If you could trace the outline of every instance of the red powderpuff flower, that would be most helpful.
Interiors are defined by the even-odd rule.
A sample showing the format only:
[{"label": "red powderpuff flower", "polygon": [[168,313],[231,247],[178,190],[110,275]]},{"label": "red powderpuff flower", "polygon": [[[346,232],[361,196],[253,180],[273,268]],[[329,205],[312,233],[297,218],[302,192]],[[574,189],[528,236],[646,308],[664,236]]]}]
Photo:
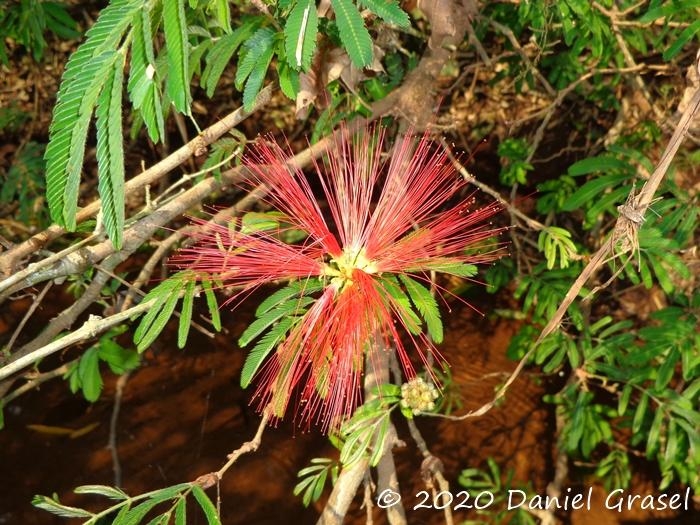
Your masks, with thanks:
[{"label": "red powderpuff flower", "polygon": [[[212,274],[226,285],[241,287],[243,295],[266,283],[319,277],[322,286],[314,301],[291,322],[285,337],[257,374],[258,385],[255,394],[261,409],[270,406],[272,415],[283,416],[291,400],[297,398],[297,413],[304,421],[319,423],[324,430],[339,424],[359,403],[365,354],[372,344],[396,351],[408,379],[416,375],[396,324],[402,324],[421,360],[426,363],[426,351],[438,355],[429,339],[420,332],[420,320],[413,311],[408,298],[427,291],[418,281],[428,281],[431,271],[464,275],[464,265],[493,261],[501,254],[497,243],[476,252],[474,248],[499,231],[487,222],[500,208],[497,204],[470,211],[473,199],[459,197],[466,184],[452,166],[446,152],[427,138],[407,135],[397,141],[388,160],[383,152],[385,131],[377,126],[353,132],[341,130],[321,163],[315,163],[316,193],[302,171],[288,164],[289,154],[275,143],[262,142],[245,159],[251,187],[262,184],[267,188],[266,202],[283,215],[285,222],[309,236],[303,243],[286,244],[276,232],[232,232],[224,226],[207,225],[199,235],[196,247],[183,249],[176,258],[177,265],[199,273]],[[327,203],[328,217],[320,208],[318,196]]]}]

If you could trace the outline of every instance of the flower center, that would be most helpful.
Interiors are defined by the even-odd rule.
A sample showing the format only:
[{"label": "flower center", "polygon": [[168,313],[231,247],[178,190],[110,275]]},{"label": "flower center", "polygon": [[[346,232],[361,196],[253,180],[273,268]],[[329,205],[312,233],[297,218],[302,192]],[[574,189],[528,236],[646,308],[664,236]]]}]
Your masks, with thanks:
[{"label": "flower center", "polygon": [[353,284],[353,275],[355,270],[360,270],[368,274],[372,274],[377,273],[377,268],[375,263],[366,257],[366,252],[364,248],[344,248],[342,253],[339,257],[331,259],[329,263],[325,265],[325,275],[332,277],[331,282],[340,291]]}]

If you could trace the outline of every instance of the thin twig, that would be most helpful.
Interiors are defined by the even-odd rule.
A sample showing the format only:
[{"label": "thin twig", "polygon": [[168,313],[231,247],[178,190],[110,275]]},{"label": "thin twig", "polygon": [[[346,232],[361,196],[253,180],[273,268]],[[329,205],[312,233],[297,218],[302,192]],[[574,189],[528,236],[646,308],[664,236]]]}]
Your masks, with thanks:
[{"label": "thin twig", "polygon": [[36,388],[45,382],[65,374],[79,359],[74,359],[50,371],[37,374],[26,374],[25,378],[27,382],[15,389],[0,400],[0,405],[6,405],[13,401],[25,393]]},{"label": "thin twig", "polygon": [[[483,415],[496,405],[519,375],[541,342],[558,328],[566,312],[585,284],[602,266],[608,259],[608,255],[620,256],[630,249],[633,243],[624,244],[618,252],[614,251],[620,240],[625,239],[632,231],[636,233],[636,228],[630,228],[631,219],[622,214],[618,218],[607,242],[602,245],[591,257],[589,262],[567,292],[558,309],[543,329],[529,350],[521,359],[506,381],[498,390],[493,398],[479,408],[460,416],[427,413],[426,415],[458,421]],[[700,107],[700,88],[695,93],[677,125],[654,171],[634,201],[634,212],[640,216],[644,216],[683,139],[687,132],[689,126]]]},{"label": "thin twig", "polygon": [[365,507],[366,525],[373,525],[373,510],[374,506],[372,498],[373,491],[372,480],[368,470],[365,475],[364,484],[363,506]]},{"label": "thin twig", "polygon": [[194,482],[206,489],[220,482],[224,475],[242,455],[257,451],[261,443],[263,434],[270,417],[269,410],[267,407],[263,411],[262,418],[255,434],[251,440],[244,443],[238,448],[232,452],[227,456],[228,460],[218,471],[205,474],[198,477]]},{"label": "thin twig", "polygon": [[0,368],[0,380],[4,379],[41,359],[45,358],[73,344],[94,337],[110,328],[146,311],[154,305],[156,299],[152,299],[122,312],[103,318],[91,314],[86,322],[78,329],[63,337]]},{"label": "thin twig", "polygon": [[117,424],[120,411],[124,388],[130,376],[130,372],[126,372],[117,379],[113,403],[112,413],[111,414],[109,431],[108,448],[110,452],[112,460],[114,486],[118,487],[122,486],[122,472],[119,458],[117,442]]},{"label": "thin twig", "polygon": [[440,142],[443,146],[449,158],[457,170],[468,183],[473,185],[496,200],[501,205],[512,215],[520,219],[532,229],[538,231],[546,229],[545,225],[529,217],[516,208],[500,195],[500,193],[482,182],[478,181],[452,153],[447,142],[444,138],[440,138]]},{"label": "thin twig", "polygon": [[[199,156],[206,152],[208,146],[249,116],[269,103],[273,90],[272,84],[264,88],[256,98],[253,109],[249,112],[240,107],[208,128],[192,140],[147,170],[127,181],[124,186],[124,193],[128,194],[153,183],[193,156]],[[55,224],[35,235],[4,253],[0,257],[0,272],[11,273],[19,260],[29,256],[38,249],[64,234],[66,230]],[[101,209],[101,200],[97,199],[83,208],[77,213],[76,220],[78,224],[96,214]]]},{"label": "thin twig", "polygon": [[506,37],[525,63],[528,68],[539,81],[549,96],[553,98],[556,94],[556,91],[533,63],[525,52],[510,28],[490,18],[486,20],[492,27],[501,33]]},{"label": "thin twig", "polygon": [[[23,280],[28,276],[33,274],[41,269],[60,262],[68,257],[83,246],[95,239],[97,235],[93,234],[70,246],[35,263],[31,263],[24,270],[17,272],[0,282],[0,292],[4,292]],[[3,254],[3,257],[9,257],[13,250],[9,250]],[[6,296],[4,293],[0,295],[0,303],[4,300]]]},{"label": "thin twig", "polygon": [[45,285],[40,293],[35,297],[34,297],[30,306],[13,333],[8,343],[2,350],[2,354],[10,354],[11,349],[26,323],[36,310],[41,303],[44,297],[53,284],[52,280]]}]

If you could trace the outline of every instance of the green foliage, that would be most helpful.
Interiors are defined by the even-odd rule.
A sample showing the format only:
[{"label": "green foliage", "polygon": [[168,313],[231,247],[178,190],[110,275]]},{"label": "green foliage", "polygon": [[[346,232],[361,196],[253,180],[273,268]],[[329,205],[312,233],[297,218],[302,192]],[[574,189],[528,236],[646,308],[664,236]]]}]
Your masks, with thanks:
[{"label": "green foliage", "polygon": [[[587,459],[606,450],[608,455],[596,471],[608,483],[627,483],[630,479],[628,461],[622,458],[611,429],[615,426],[631,427],[632,434],[629,446],[640,447],[647,457],[657,461],[663,475],[662,488],[667,486],[674,478],[695,487],[699,485],[700,445],[696,430],[700,422],[700,412],[697,407],[700,399],[700,360],[697,350],[700,339],[696,333],[699,319],[690,308],[668,307],[652,314],[655,325],[635,329],[631,321],[615,321],[610,317],[605,317],[585,329],[576,340],[561,334],[552,335],[539,346],[534,358],[549,374],[567,365],[576,370],[576,381],[570,381],[562,391],[548,399],[556,404],[566,422],[560,433],[561,445],[569,454]],[[617,400],[616,408],[601,402],[595,391],[612,393]]]},{"label": "green foliage", "polygon": [[163,26],[166,45],[167,49],[168,73],[166,80],[166,91],[175,108],[180,112],[189,115],[190,111],[191,100],[189,83],[190,79],[189,73],[187,23],[185,15],[184,0],[172,0],[163,2]]},{"label": "green foliage", "polygon": [[317,279],[305,279],[300,281],[294,281],[271,295],[260,304],[256,311],[256,319],[241,335],[238,342],[241,347],[246,346],[267,331],[259,340],[249,353],[244,364],[241,374],[241,386],[247,388],[258,370],[270,352],[278,346],[284,339],[289,331],[303,318],[308,306],[316,300],[311,295],[322,288],[322,283]]},{"label": "green foliage", "polygon": [[119,54],[107,74],[104,86],[101,91],[97,101],[96,116],[97,138],[98,190],[102,198],[102,215],[105,228],[115,247],[119,249],[122,243],[122,229],[124,222],[124,152],[122,142],[122,87],[124,60],[124,54]]},{"label": "green foliage", "polygon": [[392,275],[382,276],[381,280],[383,292],[392,298],[395,313],[401,319],[402,323],[412,335],[417,335],[422,332],[421,327],[422,323],[419,316],[415,313],[408,295],[404,291],[400,285],[398,279]]},{"label": "green foliage", "polygon": [[408,15],[401,8],[397,0],[358,0],[359,5],[368,9],[384,20],[385,22],[396,25],[400,27],[407,27],[411,24]]},{"label": "green foliage", "polygon": [[443,327],[437,303],[430,291],[416,280],[404,274],[400,274],[400,279],[404,286],[412,302],[422,316],[426,323],[428,334],[437,345],[443,341]]},{"label": "green foliage", "polygon": [[454,381],[450,366],[443,369],[435,369],[431,372],[435,377],[436,384],[440,385],[441,395],[438,399],[435,411],[438,413],[449,415],[463,408],[464,404],[464,396],[461,391],[460,385]]},{"label": "green foliage", "polygon": [[336,15],[336,21],[339,32],[340,38],[352,61],[358,67],[364,67],[370,65],[373,57],[371,37],[365,26],[360,13],[350,0],[331,0],[331,4]]},{"label": "green foliage", "polygon": [[[639,20],[642,23],[648,23],[663,18],[664,23],[692,20],[697,17],[697,13],[698,3],[693,1],[682,1],[684,2],[658,3],[652,2],[649,9]],[[662,57],[664,61],[669,61],[675,57],[687,44],[693,40],[700,31],[700,20],[695,20],[679,32],[674,32],[675,41],[664,50]]]},{"label": "green foliage", "polygon": [[[540,263],[532,269],[531,274],[521,275],[513,296],[517,299],[522,299],[522,311],[531,313],[535,322],[545,322],[552,317],[554,313],[562,302],[571,284],[580,272],[581,268],[580,264],[570,264],[567,268],[548,270],[546,263]],[[580,325],[582,317],[579,307],[575,301],[569,308],[569,313],[576,325]]]},{"label": "green foliage", "polygon": [[201,78],[201,84],[206,90],[208,96],[212,96],[224,70],[234,54],[239,48],[243,42],[247,41],[260,26],[263,21],[258,17],[244,17],[241,21],[241,25],[231,33],[222,37],[212,46],[207,54],[206,61],[206,65]]},{"label": "green foliage", "polygon": [[43,159],[44,145],[31,141],[18,148],[16,152],[12,164],[2,178],[2,186],[0,190],[0,204],[9,206],[16,203],[17,209],[13,214],[14,218],[26,225],[32,225],[42,228],[48,224],[48,216],[41,202],[44,189],[44,172],[45,164]]},{"label": "green foliage", "polygon": [[391,412],[400,402],[400,388],[396,385],[381,385],[387,388],[379,396],[369,400],[355,410],[351,418],[344,422],[340,429],[338,437],[341,443],[340,460],[345,468],[364,458],[368,458],[369,466],[376,466],[384,453],[386,441],[391,422],[390,418]]},{"label": "green foliage", "polygon": [[284,28],[285,44],[285,50],[289,66],[297,70],[302,69],[307,72],[310,67],[312,58],[316,48],[316,39],[318,31],[318,17],[315,0],[299,0],[291,10]]},{"label": "green foliage", "polygon": [[114,374],[120,375],[137,368],[141,362],[137,352],[124,348],[116,342],[115,338],[122,334],[128,329],[125,325],[110,330],[100,337],[97,343],[86,350],[77,362],[73,363],[64,376],[68,381],[70,389],[74,393],[81,391],[86,400],[94,402],[99,399],[103,385],[100,369],[100,362],[106,363]]},{"label": "green foliage", "polygon": [[[619,67],[626,63],[625,52],[647,54],[656,49],[663,50],[663,59],[667,61],[678,56],[681,50],[690,48],[700,29],[697,19],[697,2],[653,2],[637,3],[626,1],[619,4],[605,3],[598,5],[580,0],[567,0],[552,6],[544,2],[489,3],[482,12],[483,23],[475,28],[482,39],[489,30],[488,21],[493,20],[507,26],[521,43],[530,42],[537,47],[532,62],[524,61],[519,54],[504,57],[501,62],[507,67],[502,72],[502,77],[516,78],[516,87],[522,90],[524,85],[534,87],[538,81],[532,67],[537,68],[554,89],[562,90],[596,68]],[[576,86],[576,91],[605,109],[617,107],[619,103],[614,91],[624,77],[619,74],[609,74],[605,77],[595,74],[587,87]],[[513,51],[512,44],[506,40],[507,51]],[[647,24],[659,20],[659,25],[651,26]],[[623,11],[626,24],[620,24]]]},{"label": "green foliage", "polygon": [[[186,521],[186,500],[191,494],[204,516],[208,525],[222,525],[216,508],[205,492],[196,482],[179,484],[131,497],[119,488],[100,485],[87,485],[75,488],[74,493],[102,496],[118,502],[98,513],[88,511],[80,508],[67,506],[61,503],[56,495],[52,497],[36,495],[31,503],[36,507],[62,517],[84,519],[82,525],[97,525],[109,518],[111,525],[138,525],[148,518],[148,525],[167,525],[173,518],[175,525],[184,525]],[[161,512],[153,518],[155,511]],[[162,512],[158,509],[166,508]]]},{"label": "green foliage", "polygon": [[[141,301],[154,301],[153,305],[143,317],[134,334],[134,342],[137,346],[137,351],[142,352],[152,344],[165,327],[175,311],[178,301],[182,297],[182,312],[179,317],[178,334],[178,348],[184,348],[191,323],[194,297],[199,293],[196,285],[197,277],[192,271],[182,271],[175,274],[155,287]],[[221,327],[217,303],[212,288],[212,284],[203,278],[201,282],[206,295],[206,300],[213,326],[219,331]]]},{"label": "green foliage", "polygon": [[[124,54],[115,50],[126,32],[133,15],[140,3],[133,0],[116,0],[103,10],[94,26],[86,32],[87,39],[69,59],[61,83],[50,129],[49,142],[46,151],[46,165],[47,198],[52,219],[68,229],[75,230],[78,192],[89,123],[101,92],[105,87],[104,79],[108,76],[118,62],[123,60]],[[114,242],[123,224],[112,224],[115,229],[109,232]],[[101,195],[103,199],[115,201],[113,195]],[[112,119],[103,119],[103,123],[113,124]]]},{"label": "green foliage", "polygon": [[294,488],[294,495],[297,496],[303,493],[302,500],[304,506],[308,507],[311,503],[319,500],[330,474],[331,485],[335,485],[338,477],[340,465],[336,462],[327,458],[312,458],[310,466],[306,467],[298,472],[297,476],[300,480]]},{"label": "green foliage", "polygon": [[534,516],[527,511],[522,505],[512,509],[508,509],[508,498],[511,491],[519,491],[514,493],[517,499],[522,492],[523,497],[531,498],[535,489],[529,483],[525,486],[513,484],[513,470],[509,469],[504,479],[498,464],[491,458],[487,458],[487,469],[470,468],[462,470],[457,482],[466,489],[469,495],[475,503],[480,494],[486,494],[493,495],[493,500],[490,504],[486,505],[490,499],[477,502],[485,507],[477,513],[484,516],[486,520],[470,520],[463,523],[473,525],[489,523],[498,524],[502,523],[532,525],[537,523]]},{"label": "green foliage", "polygon": [[233,160],[241,154],[243,147],[238,139],[233,137],[222,137],[210,146],[209,155],[202,165],[202,171],[208,172],[212,173],[215,177],[221,176],[221,168],[229,165]]},{"label": "green foliage", "polygon": [[628,456],[623,450],[617,449],[612,449],[609,454],[602,459],[596,468],[595,474],[598,478],[603,480],[606,490],[610,491],[616,489],[628,487],[631,480],[632,474]]},{"label": "green foliage", "polygon": [[562,228],[552,226],[544,229],[540,232],[538,239],[538,249],[544,253],[548,270],[553,269],[559,260],[558,268],[564,269],[568,267],[572,257],[577,256],[577,250],[575,245],[571,239],[571,232]]},{"label": "green foliage", "polygon": [[529,147],[524,139],[508,138],[499,144],[497,152],[501,158],[502,166],[499,176],[501,183],[505,185],[524,184],[527,182],[527,172],[534,169],[532,165],[526,160],[529,154]]},{"label": "green foliage", "polygon": [[[315,2],[308,0],[292,1],[274,11],[275,21],[257,11],[252,15],[241,16],[235,30],[231,24],[230,4],[224,0],[201,2],[178,0],[163,2],[140,2],[136,0],[112,0],[100,13],[96,22],[86,33],[86,39],[68,61],[55,106],[46,153],[46,191],[51,219],[69,230],[75,230],[79,187],[90,122],[96,112],[98,176],[105,230],[116,248],[120,249],[125,220],[122,130],[122,95],[125,64],[129,64],[127,91],[135,115],[133,129],[138,130],[144,123],[151,141],[157,142],[165,139],[165,115],[171,107],[182,114],[190,115],[192,74],[201,72],[200,85],[212,96],[228,64],[236,62],[235,87],[242,91],[244,110],[251,111],[272,63],[276,67],[283,93],[294,99],[299,92],[300,72],[309,70],[317,48],[319,25]],[[335,22],[341,42],[356,67],[368,66],[373,60],[372,40],[358,9],[350,0],[334,0]],[[396,2],[371,0],[361,3],[385,21],[407,27],[409,19]],[[26,13],[30,4],[41,6],[57,20],[66,21],[56,3],[24,0],[19,11]],[[165,43],[156,54],[159,30]]]},{"label": "green foliage", "polygon": [[151,22],[151,10],[147,4],[143,9],[135,12],[133,20],[130,72],[127,86],[129,97],[135,111],[143,120],[152,141],[157,142],[165,138],[165,127],[158,75],[157,74],[155,52],[153,46],[153,30]]},{"label": "green foliage", "polygon": [[47,43],[45,37],[46,32],[50,32],[63,39],[74,39],[80,36],[75,20],[69,14],[63,2],[38,0],[21,0],[9,2],[3,2],[0,11],[0,27],[2,27],[2,37],[0,41],[0,62],[9,66],[9,59],[6,39],[10,39],[25,48],[37,62],[42,60]]},{"label": "green foliage", "polygon": [[243,89],[243,100],[244,108],[249,111],[252,107],[261,88],[268,68],[273,56],[274,50],[273,48],[275,33],[272,29],[264,27],[257,30],[243,45],[241,57],[236,74],[235,83],[237,89]]},{"label": "green foliage", "polygon": [[30,120],[31,114],[22,110],[18,105],[16,101],[11,101],[3,107],[0,107],[0,133],[14,133],[20,130],[24,124]]}]

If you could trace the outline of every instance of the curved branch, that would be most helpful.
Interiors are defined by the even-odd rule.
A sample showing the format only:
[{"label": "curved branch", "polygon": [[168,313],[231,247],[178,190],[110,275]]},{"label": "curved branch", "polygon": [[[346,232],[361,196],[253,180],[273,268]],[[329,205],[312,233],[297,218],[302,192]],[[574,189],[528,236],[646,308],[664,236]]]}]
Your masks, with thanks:
[{"label": "curved branch", "polygon": [[[256,99],[254,107],[248,113],[241,107],[237,109],[208,128],[192,140],[150,168],[126,182],[124,188],[126,194],[130,193],[153,183],[193,156],[201,156],[207,151],[207,147],[246,118],[269,103],[273,90],[272,84],[263,89]],[[52,241],[64,234],[67,230],[55,224],[12,248],[0,256],[0,273],[7,275],[12,273],[20,260],[29,256]],[[102,205],[99,199],[90,203],[79,211],[76,218],[78,224],[97,213]]]},{"label": "curved branch", "polygon": [[[483,415],[496,405],[520,374],[541,342],[559,327],[566,312],[585,284],[609,259],[623,255],[635,245],[634,240],[629,239],[630,236],[636,236],[638,228],[644,220],[644,216],[657,190],[684,138],[693,119],[700,110],[700,89],[697,89],[676,127],[654,171],[635,199],[632,192],[628,198],[629,206],[620,206],[621,212],[607,240],[591,257],[589,262],[571,286],[559,307],[543,329],[536,340],[492,399],[477,409],[460,416],[427,413],[426,415],[452,420],[462,420]],[[616,251],[618,244],[623,241],[620,251]],[[700,69],[700,57],[696,66]]]},{"label": "curved branch", "polygon": [[85,323],[80,328],[65,336],[29,354],[19,358],[8,364],[0,368],[0,381],[23,369],[31,365],[38,360],[45,358],[75,343],[94,337],[110,328],[146,311],[155,303],[155,299],[143,302],[132,308],[111,316],[104,318],[95,315],[91,315]]}]

